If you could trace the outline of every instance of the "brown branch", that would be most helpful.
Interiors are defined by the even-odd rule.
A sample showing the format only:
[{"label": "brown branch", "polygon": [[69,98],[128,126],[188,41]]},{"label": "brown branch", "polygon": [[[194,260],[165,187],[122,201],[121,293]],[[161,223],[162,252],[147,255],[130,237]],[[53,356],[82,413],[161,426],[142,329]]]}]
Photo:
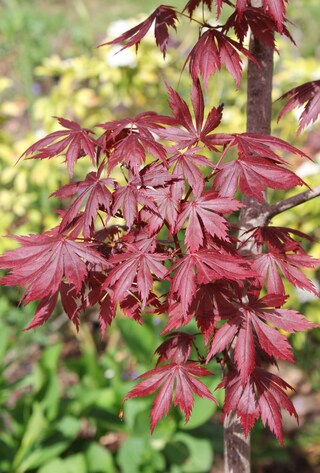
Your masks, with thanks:
[{"label": "brown branch", "polygon": [[301,204],[320,196],[320,184],[314,188],[301,193],[286,199],[275,204],[269,206],[266,212],[267,219],[268,221],[273,217],[285,211],[295,207]]}]

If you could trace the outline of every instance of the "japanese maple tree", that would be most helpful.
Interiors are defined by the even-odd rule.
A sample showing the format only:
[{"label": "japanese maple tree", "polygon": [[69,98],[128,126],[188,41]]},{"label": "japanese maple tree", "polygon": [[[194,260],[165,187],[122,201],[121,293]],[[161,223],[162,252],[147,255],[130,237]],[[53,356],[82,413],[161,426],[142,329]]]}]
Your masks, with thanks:
[{"label": "japanese maple tree", "polygon": [[[151,412],[151,431],[173,405],[178,406],[188,422],[196,395],[217,402],[201,378],[214,375],[206,366],[213,357],[220,361],[223,377],[219,387],[226,390],[223,417],[227,419],[232,415],[241,426],[245,439],[257,419],[261,419],[283,444],[281,409],[298,416],[287,393],[292,387],[267,369],[279,359],[295,362],[287,334],[316,327],[295,310],[283,307],[287,300],[283,278],[290,284],[318,295],[316,288],[300,269],[318,266],[319,262],[304,251],[301,240],[311,238],[298,231],[269,224],[272,217],[320,194],[320,188],[310,189],[272,205],[267,203],[268,189],[284,190],[306,185],[288,165],[291,156],[307,159],[306,155],[291,144],[269,134],[272,67],[272,53],[276,50],[275,33],[293,40],[286,26],[286,0],[215,0],[189,0],[182,12],[171,6],[160,5],[146,20],[108,43],[135,48],[153,26],[156,43],[165,57],[172,33],[183,19],[200,24],[200,36],[181,65],[190,76],[190,97],[182,97],[173,86],[166,84],[171,115],[159,115],[155,111],[143,112],[134,117],[98,124],[95,131],[63,118],[57,118],[62,128],[35,143],[23,155],[33,159],[44,159],[64,155],[70,178],[79,159],[89,158],[93,168],[82,181],[74,181],[57,190],[54,195],[62,199],[73,197],[73,201],[68,210],[60,211],[61,219],[59,226],[42,234],[16,237],[20,247],[1,256],[0,267],[10,271],[0,280],[3,285],[24,287],[23,302],[39,301],[35,315],[27,329],[38,327],[50,318],[59,298],[67,315],[78,330],[80,314],[91,307],[97,307],[102,335],[116,316],[118,307],[127,316],[143,324],[143,313],[162,315],[166,323],[163,342],[155,351],[159,358],[155,368],[141,375],[138,384],[127,394],[126,399],[156,394]],[[210,104],[210,97],[205,97],[207,82],[224,66],[233,77],[238,88],[243,74],[243,59],[249,60],[247,133],[218,133],[223,114],[223,104]],[[307,101],[298,131],[317,117],[320,108],[319,80],[295,88],[284,95],[288,101],[280,116]],[[184,328],[194,319],[199,329],[194,334]],[[216,24],[224,8],[230,16],[224,24]],[[244,43],[249,31],[253,34],[249,49]],[[161,281],[169,282],[169,290],[163,291]],[[116,169],[120,169],[123,179],[116,181]]]}]

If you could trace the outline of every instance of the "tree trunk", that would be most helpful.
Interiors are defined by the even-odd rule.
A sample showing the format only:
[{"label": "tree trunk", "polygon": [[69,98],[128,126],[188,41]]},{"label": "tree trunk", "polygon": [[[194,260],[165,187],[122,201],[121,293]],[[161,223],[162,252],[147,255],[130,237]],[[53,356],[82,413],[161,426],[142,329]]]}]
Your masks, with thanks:
[{"label": "tree trunk", "polygon": [[[247,100],[247,133],[270,134],[271,123],[272,88],[273,66],[273,50],[269,47],[261,43],[251,35],[250,42],[250,53],[256,58],[261,67],[249,60],[248,71]],[[251,469],[250,452],[250,435],[245,437],[242,427],[236,414],[233,413],[225,417],[224,426],[224,457],[225,473],[250,473]],[[260,203],[255,199],[244,195],[243,202],[247,207],[241,211],[239,220],[240,234],[252,227],[266,224],[267,209],[266,202]],[[252,7],[262,7],[262,1],[260,0],[251,0]],[[246,246],[241,250],[245,253],[252,252],[255,248]]]}]

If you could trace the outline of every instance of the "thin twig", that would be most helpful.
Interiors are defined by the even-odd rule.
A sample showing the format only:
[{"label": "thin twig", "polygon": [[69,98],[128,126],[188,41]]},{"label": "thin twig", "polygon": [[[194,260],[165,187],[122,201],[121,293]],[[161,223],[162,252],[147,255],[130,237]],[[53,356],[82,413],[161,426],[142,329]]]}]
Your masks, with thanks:
[{"label": "thin twig", "polygon": [[286,199],[270,206],[267,211],[267,219],[269,220],[273,217],[285,211],[295,207],[303,203],[313,199],[320,196],[320,184],[314,188],[301,193]]},{"label": "thin twig", "polygon": [[182,12],[178,11],[176,11],[178,14],[184,17],[185,17],[191,21],[192,21],[200,25],[202,28],[207,26],[207,24],[205,23],[203,23],[196,19],[191,16],[188,15]]}]

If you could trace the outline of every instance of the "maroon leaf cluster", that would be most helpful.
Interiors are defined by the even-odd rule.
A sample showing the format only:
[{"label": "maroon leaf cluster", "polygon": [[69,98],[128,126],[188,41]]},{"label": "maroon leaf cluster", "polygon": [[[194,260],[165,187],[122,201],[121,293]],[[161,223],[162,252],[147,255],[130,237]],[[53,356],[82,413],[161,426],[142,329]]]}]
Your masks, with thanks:
[{"label": "maroon leaf cluster", "polygon": [[[137,49],[140,42],[145,36],[153,24],[156,43],[165,57],[169,40],[169,27],[176,29],[176,22],[178,22],[178,15],[184,16],[188,13],[190,19],[201,25],[201,33],[198,40],[190,52],[185,62],[184,67],[188,64],[191,77],[195,82],[200,76],[206,88],[210,76],[221,70],[223,64],[235,80],[238,89],[242,74],[242,60],[240,53],[249,60],[256,61],[243,44],[250,27],[257,38],[277,51],[274,36],[275,32],[288,37],[293,40],[285,25],[285,13],[287,0],[263,0],[263,8],[258,9],[250,7],[250,1],[244,0],[237,0],[235,9],[224,25],[211,25],[204,17],[201,23],[194,18],[194,13],[201,4],[202,9],[207,8],[210,13],[215,5],[216,11],[216,17],[219,19],[223,5],[230,5],[230,1],[220,0],[189,0],[181,13],[173,7],[162,5],[155,10],[146,20],[116,38],[100,45],[124,44],[122,49],[135,45]],[[238,41],[227,35],[232,28],[237,36]]]},{"label": "maroon leaf cluster", "polygon": [[[212,107],[207,114],[199,75],[206,86],[210,76],[224,63],[239,84],[241,73],[240,52],[252,59],[242,44],[249,26],[259,39],[274,47],[274,31],[289,35],[284,25],[285,0],[265,0],[263,9],[254,10],[247,1],[239,0],[229,20],[221,27],[204,23],[200,37],[187,58],[193,81],[190,106],[171,86],[167,85],[172,116],[159,115],[154,112],[141,113],[134,117],[97,124],[102,134],[95,139],[93,130],[83,129],[74,121],[57,119],[64,129],[50,134],[26,150],[24,156],[41,159],[64,155],[70,176],[78,159],[88,157],[93,168],[82,181],[74,181],[58,189],[52,196],[66,201],[59,226],[43,234],[14,237],[21,246],[0,256],[0,268],[10,271],[0,280],[3,285],[24,287],[23,304],[38,301],[36,313],[28,328],[35,328],[50,318],[60,298],[66,314],[79,330],[79,315],[90,308],[97,307],[102,335],[116,315],[117,307],[128,317],[142,324],[144,312],[162,318],[165,340],[155,351],[159,357],[157,367],[140,376],[141,380],[125,399],[156,393],[151,413],[151,430],[167,412],[173,402],[189,420],[195,396],[216,400],[200,378],[213,375],[204,365],[215,359],[228,369],[219,386],[227,391],[223,413],[237,412],[246,434],[260,417],[282,443],[281,407],[296,417],[296,413],[286,391],[290,386],[277,376],[266,372],[265,367],[279,359],[295,362],[287,334],[315,327],[296,311],[283,307],[287,299],[283,281],[318,295],[314,284],[301,272],[301,268],[319,267],[319,262],[307,255],[299,240],[310,237],[291,229],[266,225],[249,229],[239,240],[238,216],[243,207],[243,194],[262,202],[267,189],[285,190],[305,184],[289,167],[286,158],[306,156],[295,147],[273,136],[244,133],[215,133],[222,119],[223,106]],[[107,44],[124,43],[124,47],[137,45],[154,23],[156,41],[164,55],[168,44],[168,27],[176,28],[177,12],[173,7],[160,6],[145,21]],[[287,93],[290,98],[285,111],[291,110],[300,101],[309,100],[301,126],[314,119],[318,82]],[[202,4],[210,11],[215,5],[217,15],[230,2],[207,0],[190,0],[185,8],[192,20],[195,9]],[[196,321],[198,333],[183,330],[192,320]],[[239,41],[226,36],[230,28],[234,29]],[[247,252],[242,249],[247,244],[256,250]]]}]

